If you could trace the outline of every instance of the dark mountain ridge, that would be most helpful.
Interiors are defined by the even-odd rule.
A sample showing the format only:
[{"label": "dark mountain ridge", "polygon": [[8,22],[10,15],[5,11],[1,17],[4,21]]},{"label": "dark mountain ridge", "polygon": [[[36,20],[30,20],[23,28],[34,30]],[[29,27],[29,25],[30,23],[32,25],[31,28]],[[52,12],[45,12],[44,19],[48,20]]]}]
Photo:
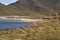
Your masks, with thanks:
[{"label": "dark mountain ridge", "polygon": [[18,0],[17,2],[10,4],[6,6],[4,5],[5,6],[0,5],[1,6],[3,7],[0,7],[0,14],[2,14],[2,15],[4,14],[7,15],[5,14],[10,15],[37,15],[41,14],[48,15],[51,11],[52,9],[52,12],[58,11],[56,12],[60,11],[60,0]]}]

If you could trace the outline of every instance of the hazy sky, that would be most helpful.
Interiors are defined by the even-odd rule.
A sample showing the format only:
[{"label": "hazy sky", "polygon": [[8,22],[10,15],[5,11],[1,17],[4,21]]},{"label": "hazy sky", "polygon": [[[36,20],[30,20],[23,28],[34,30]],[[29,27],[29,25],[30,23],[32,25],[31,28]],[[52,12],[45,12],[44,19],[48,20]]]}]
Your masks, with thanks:
[{"label": "hazy sky", "polygon": [[7,5],[11,3],[13,3],[17,1],[18,0],[0,0],[0,3]]}]

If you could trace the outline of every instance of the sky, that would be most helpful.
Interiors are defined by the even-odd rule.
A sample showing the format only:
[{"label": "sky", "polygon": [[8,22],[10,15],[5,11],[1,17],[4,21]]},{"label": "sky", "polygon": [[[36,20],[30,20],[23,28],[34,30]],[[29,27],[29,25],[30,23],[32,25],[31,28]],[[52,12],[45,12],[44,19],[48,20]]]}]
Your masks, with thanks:
[{"label": "sky", "polygon": [[5,5],[9,5],[8,4],[16,2],[18,0],[0,0],[0,4],[1,3]]}]

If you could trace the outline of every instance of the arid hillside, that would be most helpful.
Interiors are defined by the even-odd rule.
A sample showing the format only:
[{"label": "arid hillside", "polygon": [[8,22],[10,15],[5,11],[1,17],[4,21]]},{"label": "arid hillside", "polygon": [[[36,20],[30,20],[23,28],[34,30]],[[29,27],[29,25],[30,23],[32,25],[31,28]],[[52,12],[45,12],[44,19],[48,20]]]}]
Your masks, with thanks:
[{"label": "arid hillside", "polygon": [[[17,2],[7,5],[0,4],[0,15],[40,15],[38,14],[42,15],[41,14],[45,15],[49,15],[50,12],[56,12],[55,11],[59,12],[60,10],[60,0],[18,0]],[[52,10],[53,11],[51,11],[51,10]]]}]

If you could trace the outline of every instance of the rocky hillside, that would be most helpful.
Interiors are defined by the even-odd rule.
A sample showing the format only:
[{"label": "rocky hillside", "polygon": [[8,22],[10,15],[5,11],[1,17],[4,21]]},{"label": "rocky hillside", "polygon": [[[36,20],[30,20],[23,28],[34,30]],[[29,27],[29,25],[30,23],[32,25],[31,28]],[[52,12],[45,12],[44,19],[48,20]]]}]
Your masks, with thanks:
[{"label": "rocky hillside", "polygon": [[46,15],[47,14],[48,15],[50,11],[51,13],[51,9],[53,13],[53,11],[60,11],[60,0],[18,0],[17,2],[10,4],[6,6],[3,5],[3,6],[0,5],[1,6],[0,9],[1,10],[0,13],[1,15],[5,14],[5,15],[9,14],[7,15],[37,15],[42,14]]}]

